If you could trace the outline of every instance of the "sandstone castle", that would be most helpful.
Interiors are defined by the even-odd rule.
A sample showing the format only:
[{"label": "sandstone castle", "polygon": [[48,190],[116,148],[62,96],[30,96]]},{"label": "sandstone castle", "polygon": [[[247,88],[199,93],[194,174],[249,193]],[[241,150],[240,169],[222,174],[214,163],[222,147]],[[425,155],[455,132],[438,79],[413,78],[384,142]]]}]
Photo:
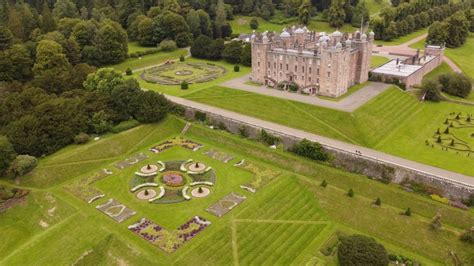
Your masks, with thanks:
[{"label": "sandstone castle", "polygon": [[368,81],[373,41],[373,32],[367,35],[358,31],[350,36],[337,31],[329,35],[308,30],[306,27],[300,28],[294,26],[289,29],[284,29],[281,34],[266,32],[252,35],[250,39],[252,47],[252,80],[271,87],[282,89],[298,90],[303,93],[320,95],[332,97],[337,97],[345,93],[350,86]]}]

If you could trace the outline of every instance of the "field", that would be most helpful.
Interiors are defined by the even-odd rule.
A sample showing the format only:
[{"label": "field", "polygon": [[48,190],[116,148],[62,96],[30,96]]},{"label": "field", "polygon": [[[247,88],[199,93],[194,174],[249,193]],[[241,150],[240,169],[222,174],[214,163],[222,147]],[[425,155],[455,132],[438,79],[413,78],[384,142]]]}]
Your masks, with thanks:
[{"label": "field", "polygon": [[[336,256],[320,251],[328,248],[338,234],[360,233],[370,235],[385,245],[390,253],[406,256],[425,265],[450,264],[452,260],[446,247],[467,264],[473,263],[474,258],[470,248],[458,240],[458,235],[473,222],[474,213],[453,208],[412,193],[406,192],[394,185],[387,185],[306,160],[283,151],[270,149],[258,143],[195,124],[181,137],[203,145],[201,149],[194,151],[177,145],[154,154],[147,149],[179,135],[185,122],[170,116],[166,121],[154,125],[144,126],[80,146],[71,146],[41,161],[41,165],[50,164],[57,165],[56,173],[39,182],[26,180],[17,186],[32,189],[27,201],[0,214],[0,229],[4,237],[0,247],[0,265],[49,265],[53,264],[108,265],[113,264],[150,265],[157,261],[164,264],[196,265],[261,264],[269,265],[284,264],[334,264]],[[216,174],[216,184],[210,187],[211,193],[207,198],[195,198],[180,203],[154,204],[139,200],[130,190],[130,181],[143,165],[189,158],[212,167]],[[212,223],[170,254],[143,239],[127,228],[143,217],[151,220],[165,230],[176,228],[192,216],[199,216]],[[106,195],[90,204],[69,193],[64,187],[103,168],[111,170],[112,174],[89,184]],[[240,188],[239,184],[250,182],[256,177],[245,165],[233,166],[242,159],[263,171],[271,170],[277,177],[259,188],[255,194]],[[137,213],[120,224],[93,207],[106,202],[110,197]],[[245,196],[245,200],[220,218],[204,210],[230,192]],[[121,170],[113,165],[140,152],[148,156],[145,160]],[[443,215],[443,229],[437,232],[428,229],[431,218],[438,212]],[[71,173],[67,162],[74,163],[75,154],[84,168],[83,172]],[[168,132],[158,135],[150,133],[145,141],[136,131],[149,127],[152,132]],[[221,157],[203,154],[211,150],[233,157],[226,164]],[[398,213],[409,206],[415,212],[411,218]],[[374,207],[370,204],[377,196],[383,200],[382,207]],[[356,194],[353,199],[345,195],[348,188],[353,188]],[[94,166],[86,164],[98,158],[107,159]],[[325,188],[318,186],[324,178],[330,185]]]},{"label": "field", "polygon": [[382,65],[387,62],[391,60],[383,56],[378,56],[372,55],[371,60],[371,68],[375,68]]},{"label": "field", "polygon": [[141,68],[165,62],[171,60],[177,60],[182,55],[187,55],[188,53],[186,49],[178,49],[171,52],[160,52],[153,54],[144,56],[141,58],[130,58],[119,64],[114,65],[110,66],[117,69],[117,70],[124,71],[128,68],[132,69],[132,70]]},{"label": "field", "polygon": [[388,153],[424,163],[469,175],[474,175],[474,170],[471,166],[473,162],[473,158],[458,154],[431,148],[425,144],[425,140],[429,139],[447,114],[454,112],[472,112],[472,108],[468,106],[444,102],[440,103],[421,103],[410,94],[404,92],[394,87],[386,91],[352,113],[348,113],[278,98],[215,86],[184,96],[188,99],[222,108],[325,136],[377,149]]}]

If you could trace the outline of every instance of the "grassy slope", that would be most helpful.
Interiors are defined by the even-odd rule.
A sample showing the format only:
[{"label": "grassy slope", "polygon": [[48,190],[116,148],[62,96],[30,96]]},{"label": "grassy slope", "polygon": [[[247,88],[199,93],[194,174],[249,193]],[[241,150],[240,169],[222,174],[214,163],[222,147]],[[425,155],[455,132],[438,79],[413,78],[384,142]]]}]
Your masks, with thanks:
[{"label": "grassy slope", "polygon": [[148,47],[142,46],[137,42],[129,42],[128,45],[128,50],[129,54],[133,54],[132,53],[145,51],[156,47]]},{"label": "grassy slope", "polygon": [[211,87],[184,97],[192,100],[230,110],[238,112],[321,135],[378,149],[399,156],[470,175],[474,175],[474,170],[471,166],[473,158],[468,158],[462,155],[450,154],[446,157],[446,152],[428,147],[424,143],[444,120],[444,116],[451,112],[472,112],[471,107],[449,103],[420,103],[410,95],[394,88],[388,90],[351,114],[348,113],[278,98],[220,87]]},{"label": "grassy slope", "polygon": [[474,79],[474,52],[473,54],[474,48],[474,34],[470,33],[469,37],[464,45],[458,48],[453,49],[448,47],[445,51],[445,55],[455,62],[458,67],[468,76]]},{"label": "grassy slope", "polygon": [[388,46],[395,45],[399,45],[419,36],[424,34],[428,32],[428,28],[424,28],[401,37],[394,40],[389,41],[377,40],[374,42],[377,44]]},{"label": "grassy slope", "polygon": [[119,64],[109,66],[121,71],[125,71],[128,68],[132,69],[132,70],[162,63],[168,60],[177,60],[182,55],[187,55],[187,49],[178,49],[171,52],[160,52],[144,56],[141,59],[137,58],[130,58]]},{"label": "grassy slope", "polygon": [[375,68],[389,61],[391,60],[383,56],[380,56],[372,55],[371,60],[371,68]]},{"label": "grassy slope", "polygon": [[[357,175],[350,174],[309,161],[278,150],[269,149],[257,143],[243,140],[235,136],[194,125],[188,133],[187,137],[205,144],[205,148],[217,147],[239,158],[258,162],[271,167],[281,167],[283,174],[267,187],[255,194],[245,192],[234,185],[246,178],[244,172],[223,164],[197,153],[175,148],[159,155],[160,159],[192,156],[214,165],[219,174],[215,193],[221,195],[227,193],[220,188],[231,189],[247,196],[246,201],[222,218],[213,217],[202,209],[215,198],[204,199],[205,204],[198,201],[166,206],[139,205],[126,189],[127,178],[133,169],[118,172],[96,185],[108,194],[138,211],[138,215],[120,225],[94,209],[95,204],[89,205],[58,188],[47,189],[77,211],[72,216],[69,206],[62,216],[62,221],[41,232],[36,231],[26,239],[29,243],[15,247],[16,251],[12,256],[10,250],[0,250],[0,264],[44,265],[59,264],[106,265],[116,264],[147,265],[152,263],[189,265],[204,264],[227,265],[233,260],[243,264],[256,261],[271,264],[288,264],[291,260],[298,264],[304,264],[317,255],[319,261],[333,260],[322,256],[317,250],[335,230],[350,233],[359,232],[373,236],[383,243],[391,252],[411,257],[427,265],[443,264],[448,257],[444,247],[448,246],[462,259],[472,258],[467,245],[462,245],[457,236],[461,229],[470,226],[474,214],[456,209],[404,191],[393,185],[385,185]],[[180,223],[179,219],[192,213],[202,215],[211,220],[213,224],[175,253],[167,256],[155,247],[127,230],[128,225],[143,216],[158,220],[160,224],[172,226]],[[5,213],[10,219],[0,219],[0,223],[14,226],[19,223],[13,218],[28,215],[19,207]],[[431,218],[437,211],[443,215],[444,230],[436,232],[427,229]],[[397,214],[407,206],[412,207],[414,214],[410,219]],[[371,207],[370,202],[377,197],[381,197],[384,205],[381,209]],[[351,199],[344,195],[350,186],[356,191],[356,197]],[[37,222],[32,219],[25,226],[17,227],[19,231],[27,230]],[[329,183],[329,187],[323,191],[318,185],[324,177]],[[51,206],[46,205],[44,210],[33,205],[29,209],[43,212]],[[98,147],[90,153],[99,152],[104,148]],[[163,141],[158,135],[153,143]],[[77,150],[81,154],[79,147],[72,147],[70,151]],[[155,126],[160,130],[164,128],[165,124]],[[126,136],[132,133],[128,131],[121,134]]]},{"label": "grassy slope", "polygon": [[383,8],[388,7],[391,5],[390,1],[386,0],[367,0],[366,3],[366,5],[368,9],[371,16],[373,16],[379,13]]}]

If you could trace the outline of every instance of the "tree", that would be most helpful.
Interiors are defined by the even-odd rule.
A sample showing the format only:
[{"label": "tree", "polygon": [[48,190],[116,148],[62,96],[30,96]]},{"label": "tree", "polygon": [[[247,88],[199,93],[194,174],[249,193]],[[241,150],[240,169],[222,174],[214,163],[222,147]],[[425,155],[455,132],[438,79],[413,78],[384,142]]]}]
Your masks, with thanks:
[{"label": "tree", "polygon": [[94,45],[97,31],[97,27],[95,23],[94,22],[89,20],[90,21],[82,21],[76,24],[75,25],[72,30],[71,37],[72,38],[76,41],[81,48],[83,48],[86,46],[90,45]]},{"label": "tree", "polygon": [[128,54],[128,39],[126,31],[116,22],[110,20],[106,20],[100,27],[97,33],[95,43],[98,51],[100,55],[100,62],[103,64],[110,64],[120,62],[127,58]]},{"label": "tree", "polygon": [[380,198],[378,197],[374,203],[376,206],[381,206],[382,203]]},{"label": "tree", "polygon": [[136,120],[143,123],[153,123],[161,121],[166,115],[170,108],[170,104],[166,98],[161,94],[156,93],[151,91],[140,91],[137,95],[133,100],[133,104],[139,106],[133,114]]},{"label": "tree", "polygon": [[145,17],[138,23],[137,30],[137,39],[140,44],[144,46],[152,46],[157,44],[154,41],[153,35],[154,29],[153,19],[146,17]]},{"label": "tree", "polygon": [[337,254],[340,266],[355,265],[355,263],[358,265],[388,265],[389,261],[387,252],[384,247],[384,246],[378,243],[372,238],[361,235],[353,235],[345,237],[341,237],[341,241],[337,248]]},{"label": "tree", "polygon": [[398,37],[397,25],[396,22],[391,21],[389,25],[385,30],[383,36],[383,40],[388,41],[389,41]]},{"label": "tree", "polygon": [[352,197],[354,197],[354,192],[352,188],[350,188],[347,193],[347,196]]},{"label": "tree", "polygon": [[252,17],[252,19],[251,19],[249,24],[251,29],[255,29],[254,30],[258,29],[259,25],[258,19],[256,17]]},{"label": "tree", "polygon": [[302,3],[298,9],[298,17],[300,24],[302,24],[307,25],[311,19],[312,5],[310,0],[303,0]]},{"label": "tree", "polygon": [[12,145],[6,136],[4,136],[0,135],[0,174],[4,173],[7,169],[10,164],[14,159],[16,155],[16,153]]},{"label": "tree", "polygon": [[203,34],[201,27],[201,21],[199,15],[199,14],[196,10],[192,9],[188,12],[188,13],[186,17],[186,21],[189,27],[191,33],[193,34],[194,38],[196,38],[200,35]]},{"label": "tree", "polygon": [[411,216],[412,212],[411,213],[411,208],[407,208],[404,213],[404,215],[409,216]]},{"label": "tree", "polygon": [[458,47],[464,44],[467,39],[469,32],[469,28],[470,24],[466,17],[462,11],[458,11],[447,19],[447,32],[449,33],[449,37],[446,41],[446,46],[451,47]]},{"label": "tree", "polygon": [[429,80],[425,82],[424,82],[421,88],[424,94],[424,99],[429,101],[438,102],[441,100],[440,86],[439,82],[438,82],[434,80]]},{"label": "tree", "polygon": [[9,29],[8,28],[4,26],[0,26],[0,51],[2,51],[6,50],[11,47],[11,46],[13,42],[13,36]]},{"label": "tree", "polygon": [[177,49],[177,47],[176,42],[175,42],[171,40],[163,40],[158,46],[161,51],[172,51]]},{"label": "tree", "polygon": [[239,63],[241,58],[242,52],[242,45],[240,41],[232,41],[224,45],[224,49],[222,55],[223,58],[228,62],[234,64]]},{"label": "tree", "polygon": [[339,27],[343,26],[344,22],[345,15],[346,15],[343,8],[343,4],[342,0],[334,0],[336,1],[332,1],[331,5],[328,11],[328,18],[329,24],[333,27]]},{"label": "tree", "polygon": [[37,158],[33,156],[25,155],[17,155],[15,159],[11,164],[7,171],[7,175],[11,177],[14,177],[23,176],[30,172],[36,167],[37,163]]},{"label": "tree", "polygon": [[181,32],[176,35],[176,39],[175,40],[177,47],[181,47],[180,48],[189,46],[192,42],[193,38],[193,36],[191,33],[185,32]]},{"label": "tree", "polygon": [[353,15],[351,20],[351,24],[355,27],[360,27],[362,22],[368,22],[370,17],[370,14],[368,9],[364,0],[362,1],[360,1],[354,9]]},{"label": "tree", "polygon": [[163,40],[168,39],[175,39],[177,34],[183,32],[189,32],[189,28],[184,18],[177,14],[170,12],[164,12],[164,13],[154,18],[154,31],[153,35],[155,43],[159,43]]},{"label": "tree", "polygon": [[93,129],[94,133],[98,134],[102,134],[108,131],[112,128],[112,126],[109,115],[103,110],[101,110],[92,114],[91,122]]},{"label": "tree", "polygon": [[433,45],[444,45],[446,42],[448,38],[448,26],[446,23],[438,22],[440,21],[435,21],[429,28],[427,37],[426,42]]},{"label": "tree", "polygon": [[222,39],[216,39],[211,41],[208,52],[208,59],[214,60],[218,60],[222,58],[222,53],[224,49],[224,40]]},{"label": "tree", "polygon": [[441,220],[441,214],[437,213],[434,217],[430,224],[431,229],[436,230],[437,230],[441,229],[442,225]]},{"label": "tree", "polygon": [[12,72],[12,78],[15,80],[23,81],[31,78],[32,74],[32,69],[33,65],[32,56],[30,52],[26,46],[22,44],[14,44],[7,52],[9,58],[12,63],[11,74]]},{"label": "tree", "polygon": [[112,68],[102,68],[92,74],[89,74],[86,80],[83,85],[85,89],[91,91],[96,91],[94,90],[110,93],[118,86],[125,83],[123,76],[122,77],[121,73]]},{"label": "tree", "polygon": [[293,152],[301,156],[320,161],[324,161],[328,159],[328,156],[319,143],[310,141],[311,140],[304,139],[299,142],[295,144],[291,150]]},{"label": "tree", "polygon": [[10,7],[12,8],[9,8],[8,18],[8,22],[7,24],[10,31],[15,37],[22,40],[26,40],[28,36],[26,35],[24,30],[24,26],[21,20],[16,8],[14,7]]},{"label": "tree", "polygon": [[212,40],[208,37],[205,35],[200,35],[199,37],[195,39],[192,45],[191,44],[190,52],[193,57],[205,59],[208,58],[209,51]]},{"label": "tree", "polygon": [[71,66],[65,54],[61,45],[51,40],[43,40],[38,43],[36,51],[36,61],[33,67],[33,72],[35,76],[34,83],[40,87],[43,88],[49,92],[61,93],[67,85],[68,73],[71,67]]},{"label": "tree", "polygon": [[251,45],[249,44],[245,44],[242,50],[241,59],[240,58],[240,63],[245,66],[251,66],[252,55],[251,54]]},{"label": "tree", "polygon": [[42,24],[41,29],[43,33],[51,32],[52,31],[56,30],[56,23],[50,9],[48,4],[46,0],[43,4],[42,11]]},{"label": "tree", "polygon": [[448,74],[443,74],[438,77],[438,79],[441,85],[441,90],[449,94],[460,97],[465,98],[469,95],[472,89],[472,82],[470,78],[465,75],[461,73],[446,73]]},{"label": "tree", "polygon": [[226,18],[226,13],[225,9],[224,2],[223,0],[218,0],[217,3],[216,10],[216,14],[215,21],[217,34],[215,37],[219,38],[223,38],[224,37],[222,33],[222,28],[224,25]]},{"label": "tree", "polygon": [[74,3],[70,0],[57,0],[54,6],[53,13],[55,17],[60,18],[65,18],[65,17],[69,18],[73,18],[78,17],[78,14],[77,9]]}]

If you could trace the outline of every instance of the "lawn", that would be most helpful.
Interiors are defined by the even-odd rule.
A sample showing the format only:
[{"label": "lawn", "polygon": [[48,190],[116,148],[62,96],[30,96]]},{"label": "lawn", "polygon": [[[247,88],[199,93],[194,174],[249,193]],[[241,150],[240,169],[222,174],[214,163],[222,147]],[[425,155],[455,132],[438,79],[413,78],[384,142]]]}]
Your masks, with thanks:
[{"label": "lawn", "polygon": [[449,65],[446,63],[444,62],[441,64],[426,75],[423,77],[423,81],[431,80],[436,79],[439,75],[447,73],[453,73],[453,71]]},{"label": "lawn", "polygon": [[132,70],[138,69],[150,66],[155,65],[171,60],[178,60],[181,55],[187,55],[188,51],[185,49],[178,49],[171,52],[160,52],[153,54],[147,55],[140,58],[132,58],[126,59],[124,62],[114,65],[109,66],[118,70],[123,71],[129,68]]},{"label": "lawn", "polygon": [[[128,143],[113,152],[105,152],[104,156],[115,156],[112,160],[87,171],[86,175],[104,168],[113,170],[113,174],[90,185],[107,195],[89,205],[63,189],[63,185],[47,186],[40,190],[33,190],[24,203],[0,214],[0,228],[5,237],[0,247],[0,265],[73,265],[151,265],[158,261],[163,264],[194,265],[262,264],[269,265],[307,264],[317,262],[331,265],[336,257],[324,255],[318,250],[337,233],[361,233],[374,237],[386,247],[390,253],[406,256],[425,265],[441,265],[451,260],[445,247],[449,247],[466,264],[472,264],[474,257],[469,247],[458,240],[458,234],[473,223],[474,213],[453,208],[401,189],[395,185],[386,185],[355,174],[351,174],[310,161],[283,151],[270,149],[254,141],[246,140],[223,131],[213,130],[195,123],[183,137],[205,146],[196,151],[177,146],[155,154],[147,150],[153,146],[178,135],[185,122],[170,116],[165,122],[153,125],[152,133],[167,130],[170,134],[157,135],[141,143],[132,129],[103,139],[101,145],[90,143],[83,146],[71,146],[52,156],[40,160],[48,163],[70,161],[75,152],[85,160],[85,154],[102,154],[104,149],[113,149],[119,139],[138,142],[133,150]],[[212,167],[217,177],[209,196],[179,203],[153,204],[139,200],[129,189],[129,182],[141,167],[161,161],[177,160],[191,158]],[[145,216],[166,230],[175,228],[196,214],[210,221],[210,225],[170,255],[126,228]],[[253,194],[238,186],[254,178],[251,172],[233,165],[242,159],[259,167],[279,173],[278,177]],[[111,197],[137,213],[122,223],[118,223],[94,208],[105,202]],[[220,219],[204,210],[230,192],[245,196],[245,200]],[[130,157],[131,150],[148,154],[148,159],[121,170],[112,165]],[[62,184],[63,178],[72,181],[81,178],[84,174],[66,172],[64,167],[57,175],[49,176],[48,184]],[[443,216],[443,229],[437,232],[428,229],[430,220],[438,212]],[[219,151],[234,157],[226,164],[219,157],[212,158],[203,153],[210,150]],[[408,217],[398,214],[409,205],[413,209],[413,217]],[[374,208],[370,203],[377,197],[382,198],[382,207]],[[348,188],[353,188],[356,196],[350,199],[345,194]],[[330,185],[324,189],[318,185],[325,178]]]},{"label": "lawn", "polygon": [[371,68],[375,68],[384,64],[389,61],[391,60],[383,56],[379,56],[373,55],[371,57]]},{"label": "lawn", "polygon": [[129,42],[128,45],[128,53],[131,54],[137,52],[141,52],[146,51],[157,47],[148,47],[142,46],[137,42]]},{"label": "lawn", "polygon": [[373,148],[398,156],[469,175],[474,175],[473,158],[463,155],[431,148],[425,145],[425,141],[431,138],[434,131],[439,127],[439,123],[444,121],[446,115],[452,112],[472,112],[472,107],[453,103],[420,103],[413,96],[394,87],[387,90],[352,113],[349,113],[269,96],[215,86],[184,96],[188,99],[252,116],[262,119],[332,138]]},{"label": "lawn", "polygon": [[409,41],[415,38],[427,33],[428,32],[428,28],[424,28],[419,30],[403,36],[401,37],[390,41],[376,40],[375,43],[379,45],[391,46],[395,45],[399,45]]},{"label": "lawn", "polygon": [[391,6],[391,5],[390,1],[386,0],[368,0],[367,2],[366,0],[366,5],[369,11],[371,17],[376,16],[383,8]]},{"label": "lawn", "polygon": [[451,59],[462,70],[464,74],[474,79],[474,52],[473,54],[474,48],[474,34],[471,32],[466,42],[463,46],[456,48],[447,48],[445,51],[445,55]]}]

